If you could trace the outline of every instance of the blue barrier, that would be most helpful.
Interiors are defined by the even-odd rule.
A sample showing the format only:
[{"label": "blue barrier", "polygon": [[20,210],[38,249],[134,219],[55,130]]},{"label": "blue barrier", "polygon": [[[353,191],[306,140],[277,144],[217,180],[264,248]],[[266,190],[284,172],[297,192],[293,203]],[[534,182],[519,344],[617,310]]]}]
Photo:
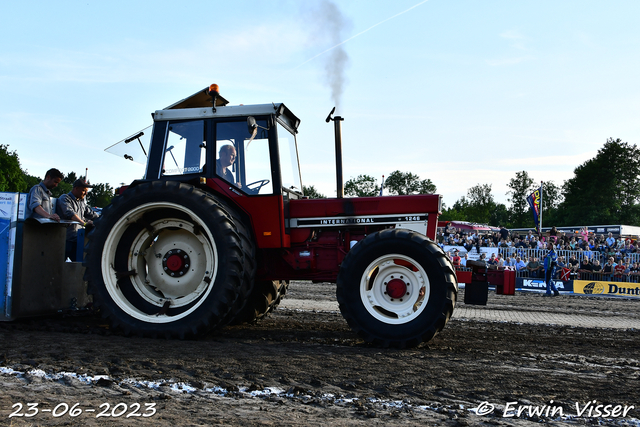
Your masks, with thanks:
[{"label": "blue barrier", "polygon": [[0,195],[0,318],[10,316],[11,299],[13,275],[13,266],[15,239],[15,229],[18,213],[18,208],[19,194],[2,192]]},{"label": "blue barrier", "polygon": [[4,315],[6,305],[7,283],[7,276],[9,264],[10,246],[10,227],[11,221],[10,219],[0,218],[0,280],[2,280],[0,288],[0,306],[2,309],[2,314]]}]

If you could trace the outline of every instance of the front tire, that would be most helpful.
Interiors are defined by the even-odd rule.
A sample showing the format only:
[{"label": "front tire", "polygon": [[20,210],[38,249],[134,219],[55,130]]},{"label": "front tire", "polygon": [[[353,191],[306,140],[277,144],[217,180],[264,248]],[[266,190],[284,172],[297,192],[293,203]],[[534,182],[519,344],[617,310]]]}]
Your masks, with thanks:
[{"label": "front tire", "polygon": [[87,255],[88,277],[95,304],[114,327],[123,330],[125,334],[153,337],[183,338],[196,336],[221,325],[226,315],[239,295],[243,279],[243,255],[242,244],[235,225],[236,220],[210,195],[190,185],[169,181],[157,181],[139,185],[129,189],[115,199],[96,222],[96,229],[90,234]]},{"label": "front tire", "polygon": [[412,347],[432,339],[445,325],[453,313],[457,292],[457,281],[453,268],[442,250],[433,242],[421,234],[401,229],[390,229],[371,234],[354,246],[344,259],[337,280],[337,297],[341,311],[351,328],[368,342],[385,347]]}]

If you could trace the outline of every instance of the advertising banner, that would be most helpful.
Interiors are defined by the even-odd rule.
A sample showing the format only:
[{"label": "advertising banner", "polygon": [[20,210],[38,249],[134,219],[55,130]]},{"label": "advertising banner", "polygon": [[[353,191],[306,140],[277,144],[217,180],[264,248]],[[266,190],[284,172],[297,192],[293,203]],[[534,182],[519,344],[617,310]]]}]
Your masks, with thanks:
[{"label": "advertising banner", "polygon": [[620,282],[600,281],[574,280],[574,293],[581,294],[598,296],[602,295],[607,296],[619,296],[636,298],[640,298],[640,284],[636,283]]},{"label": "advertising banner", "polygon": [[13,263],[15,248],[15,239],[16,233],[15,224],[17,219],[18,193],[0,193],[0,314],[6,317],[9,310],[11,294],[13,274]]},{"label": "advertising banner", "polygon": [[488,260],[492,254],[498,255],[498,248],[492,247],[480,247],[481,251],[480,254],[474,246],[468,253],[464,246],[458,246],[444,245],[443,248],[444,251],[453,254],[454,250],[458,250],[459,254],[462,257],[466,252],[468,255],[468,259],[473,260],[478,260],[481,253],[485,253],[486,259]]},{"label": "advertising banner", "polygon": [[23,221],[25,220],[27,199],[28,198],[28,194],[22,193],[19,194],[18,209],[18,220]]},{"label": "advertising banner", "polygon": [[[516,288],[520,290],[520,289],[529,290],[546,290],[546,283],[541,279],[516,278]],[[569,292],[574,291],[574,285],[572,281],[568,281],[554,280],[553,282],[558,290],[563,291]]]}]

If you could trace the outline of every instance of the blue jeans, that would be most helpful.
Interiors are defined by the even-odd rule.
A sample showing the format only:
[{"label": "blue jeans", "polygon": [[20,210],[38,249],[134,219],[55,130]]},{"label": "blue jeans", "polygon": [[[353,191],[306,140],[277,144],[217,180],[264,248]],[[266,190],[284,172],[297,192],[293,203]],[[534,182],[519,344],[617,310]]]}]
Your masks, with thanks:
[{"label": "blue jeans", "polygon": [[553,268],[545,271],[546,293],[548,295],[558,292],[557,288],[553,282],[553,278],[557,269]]}]

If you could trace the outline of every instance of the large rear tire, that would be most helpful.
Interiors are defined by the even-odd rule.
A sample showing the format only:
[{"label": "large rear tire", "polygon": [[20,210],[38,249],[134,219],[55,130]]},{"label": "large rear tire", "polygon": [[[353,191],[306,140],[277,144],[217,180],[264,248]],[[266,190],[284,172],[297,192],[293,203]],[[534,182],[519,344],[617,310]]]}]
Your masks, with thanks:
[{"label": "large rear tire", "polygon": [[252,236],[243,222],[230,206],[223,202],[221,202],[227,211],[236,219],[235,223],[240,240],[243,252],[243,278],[238,297],[227,314],[223,324],[237,324],[233,321],[241,311],[242,313],[251,299],[255,286],[256,257],[255,248]]},{"label": "large rear tire", "polygon": [[153,337],[182,338],[197,336],[221,325],[242,290],[245,263],[242,242],[236,226],[237,219],[210,195],[190,185],[169,181],[156,181],[135,186],[114,199],[113,203],[104,210],[89,238],[86,262],[90,289],[94,296],[94,302],[113,327],[121,329],[125,334]]},{"label": "large rear tire", "polygon": [[351,328],[368,342],[385,347],[412,347],[432,339],[445,325],[453,313],[457,292],[457,280],[452,266],[441,249],[433,242],[421,234],[401,229],[390,229],[371,234],[354,246],[342,263],[337,280],[337,297],[341,311]]}]

